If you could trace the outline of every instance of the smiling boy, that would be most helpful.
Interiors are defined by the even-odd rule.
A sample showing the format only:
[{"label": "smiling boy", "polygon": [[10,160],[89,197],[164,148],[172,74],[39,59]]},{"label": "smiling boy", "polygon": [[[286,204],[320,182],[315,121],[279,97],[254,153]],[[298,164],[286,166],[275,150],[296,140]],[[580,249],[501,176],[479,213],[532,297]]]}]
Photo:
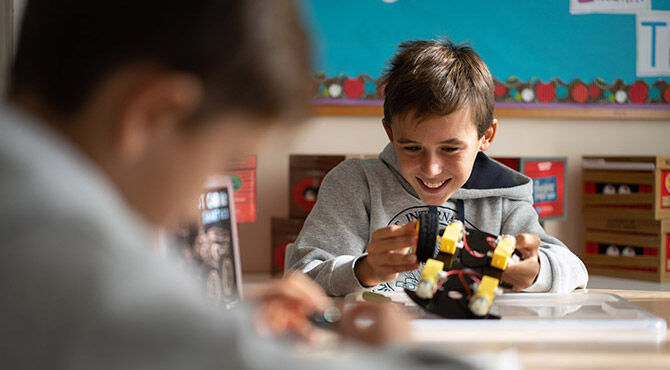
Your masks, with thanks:
[{"label": "smiling boy", "polygon": [[373,287],[373,291],[414,289],[420,277],[419,265],[410,248],[416,243],[415,221],[422,212],[438,213],[442,229],[454,218],[465,219],[466,226],[490,233],[516,235],[518,248],[526,259],[508,267],[503,279],[517,290],[565,292],[585,286],[588,278],[584,265],[561,241],[545,233],[532,206],[532,183],[530,179],[488,158],[483,152],[489,148],[496,134],[498,123],[493,117],[494,83],[487,66],[471,48],[446,41],[410,41],[401,44],[382,80],[385,90],[383,126],[390,141],[377,159],[351,159],[340,164],[325,177],[320,189],[318,200],[295,243],[287,247],[287,270],[300,270],[312,277],[331,295],[343,295],[361,289]]}]

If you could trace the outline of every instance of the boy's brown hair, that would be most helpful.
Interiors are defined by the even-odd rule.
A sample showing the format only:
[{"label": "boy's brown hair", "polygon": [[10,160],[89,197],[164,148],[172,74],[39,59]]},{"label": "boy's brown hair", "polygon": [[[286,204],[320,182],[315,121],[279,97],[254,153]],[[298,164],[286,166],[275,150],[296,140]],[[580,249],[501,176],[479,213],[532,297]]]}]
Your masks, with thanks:
[{"label": "boy's brown hair", "polygon": [[380,80],[380,86],[385,86],[384,115],[385,122],[390,127],[393,117],[406,114],[411,114],[420,119],[432,115],[446,115],[463,108],[470,108],[479,138],[490,127],[493,119],[494,97],[494,81],[486,65],[475,51],[466,44],[453,44],[450,40],[414,40],[401,43],[397,52],[390,61],[390,65]]},{"label": "boy's brown hair", "polygon": [[11,78],[10,96],[16,98],[23,95],[34,96],[54,115],[64,118],[73,115],[86,103],[101,81],[122,67],[136,63],[152,64],[160,68],[193,74],[201,80],[204,88],[203,102],[197,114],[203,115],[225,110],[252,114],[261,118],[273,118],[286,115],[303,115],[307,113],[310,92],[308,43],[293,0],[223,0],[173,1],[151,0],[136,1],[122,0],[69,0],[64,3],[45,0],[31,0],[27,3]]}]

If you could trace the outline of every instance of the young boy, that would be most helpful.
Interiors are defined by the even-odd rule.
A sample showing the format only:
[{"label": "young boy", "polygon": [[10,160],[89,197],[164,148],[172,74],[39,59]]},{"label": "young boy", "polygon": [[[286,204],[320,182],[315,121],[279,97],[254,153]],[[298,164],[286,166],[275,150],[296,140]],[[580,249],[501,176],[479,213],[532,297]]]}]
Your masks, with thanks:
[{"label": "young boy", "polygon": [[[293,275],[282,281],[269,283],[251,312],[248,307],[226,312],[206,304],[194,278],[152,251],[152,230],[170,225],[195,206],[205,178],[226,165],[231,155],[255,148],[269,123],[300,120],[309,97],[307,46],[294,6],[290,1],[238,0],[167,1],[143,0],[106,2],[78,0],[59,2],[37,0],[28,2],[14,65],[8,105],[0,105],[0,235],[2,242],[0,265],[0,357],[5,368],[119,369],[247,368],[336,369],[356,365],[368,368],[412,368],[418,365],[410,353],[344,356],[327,360],[297,358],[285,347],[255,335],[255,324],[275,332],[307,335],[308,316],[331,305],[321,289],[303,276]],[[403,336],[406,328],[388,308],[367,306],[342,316],[341,332],[377,343]],[[372,326],[363,329],[353,324],[360,314],[374,318]],[[445,358],[442,364],[462,369],[465,365]]]},{"label": "young boy", "polygon": [[530,179],[490,159],[483,153],[494,139],[498,125],[493,117],[494,99],[494,83],[487,66],[471,48],[446,41],[410,41],[401,44],[381,82],[385,92],[383,125],[390,142],[377,159],[351,159],[340,164],[326,176],[320,188],[318,201],[308,217],[297,240],[287,248],[287,270],[300,270],[315,279],[330,295],[339,296],[364,288],[382,291],[416,288],[420,275],[415,255],[408,252],[417,240],[415,222],[420,212],[437,212],[442,228],[454,218],[465,219],[465,226],[494,234],[516,234],[517,246],[526,259],[508,267],[503,279],[517,290],[537,292],[567,292],[587,284],[587,272],[582,262],[563,243],[545,233],[532,206],[532,185]]}]

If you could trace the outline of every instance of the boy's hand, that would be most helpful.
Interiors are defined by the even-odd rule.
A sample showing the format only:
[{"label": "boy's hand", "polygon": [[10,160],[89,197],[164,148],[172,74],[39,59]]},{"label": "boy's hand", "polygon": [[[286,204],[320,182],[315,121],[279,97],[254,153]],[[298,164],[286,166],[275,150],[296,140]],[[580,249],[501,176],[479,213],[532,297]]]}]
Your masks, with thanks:
[{"label": "boy's hand", "polygon": [[512,285],[515,291],[520,291],[531,286],[535,281],[539,273],[540,265],[538,253],[538,249],[540,245],[540,240],[539,235],[527,233],[516,235],[516,248],[524,255],[524,260],[508,265],[502,280]]},{"label": "boy's hand", "polygon": [[390,281],[396,278],[399,272],[415,270],[419,267],[416,257],[414,253],[410,253],[410,249],[416,245],[417,238],[416,225],[416,221],[402,226],[393,225],[377,230],[372,234],[370,243],[366,247],[368,255],[357,262],[354,268],[355,274],[363,286],[374,286],[380,283]]},{"label": "boy's hand", "polygon": [[251,298],[257,301],[258,307],[256,314],[256,327],[261,334],[268,335],[280,335],[292,333],[309,340],[313,327],[309,320],[310,315],[317,311],[322,311],[333,305],[331,299],[327,297],[321,287],[308,277],[298,272],[294,272],[280,280],[274,280],[264,285],[262,289],[250,294]]},{"label": "boy's hand", "polygon": [[409,315],[396,305],[387,303],[361,303],[344,311],[338,327],[339,332],[343,335],[365,343],[378,346],[380,345],[404,341],[408,341],[410,333],[409,319]]}]

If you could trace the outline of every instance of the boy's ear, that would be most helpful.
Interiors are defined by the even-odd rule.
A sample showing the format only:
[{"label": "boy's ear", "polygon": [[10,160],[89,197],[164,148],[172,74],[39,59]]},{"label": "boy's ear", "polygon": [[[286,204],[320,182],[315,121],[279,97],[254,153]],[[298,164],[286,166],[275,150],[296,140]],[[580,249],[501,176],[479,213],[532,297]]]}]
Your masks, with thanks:
[{"label": "boy's ear", "polygon": [[121,112],[116,130],[116,143],[118,152],[124,159],[133,161],[139,159],[155,143],[179,128],[179,124],[188,118],[199,106],[202,100],[203,88],[199,80],[194,76],[182,73],[161,73],[140,82],[127,96],[121,107]]},{"label": "boy's ear", "polygon": [[383,126],[388,138],[390,142],[393,142],[393,135],[392,131],[390,127],[390,123],[387,123],[385,119],[383,117],[382,122]]},{"label": "boy's ear", "polygon": [[480,148],[478,148],[482,151],[486,151],[488,149],[492,142],[496,134],[497,130],[498,121],[494,118],[491,125],[484,133],[481,139],[480,140]]}]

